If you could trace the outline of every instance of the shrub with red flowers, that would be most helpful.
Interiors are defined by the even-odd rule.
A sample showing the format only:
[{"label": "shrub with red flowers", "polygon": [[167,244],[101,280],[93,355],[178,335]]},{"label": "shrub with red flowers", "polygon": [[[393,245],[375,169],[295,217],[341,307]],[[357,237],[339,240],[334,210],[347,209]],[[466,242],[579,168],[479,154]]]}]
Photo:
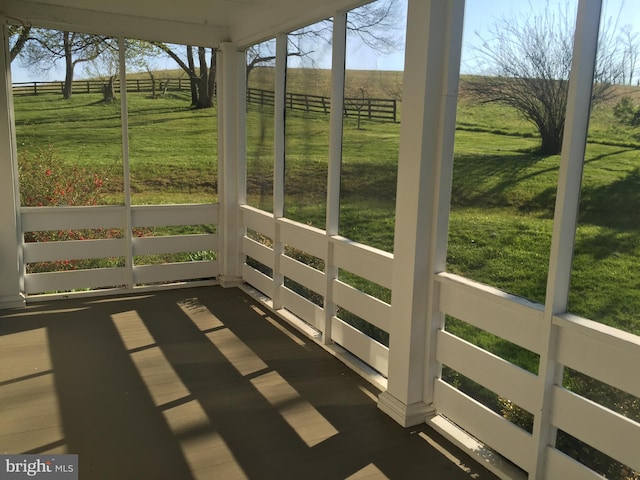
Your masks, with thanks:
[{"label": "shrub with red flowers", "polygon": [[[108,179],[107,171],[92,172],[74,165],[69,165],[57,158],[54,147],[50,145],[34,152],[21,151],[18,160],[18,169],[21,206],[92,206],[103,204],[103,197]],[[122,229],[113,228],[107,229],[100,228],[84,230],[67,230],[32,232],[25,232],[25,242],[40,242],[118,238],[122,238],[124,234]],[[123,259],[114,259],[68,260],[27,264],[27,272],[31,273],[112,266],[123,264]],[[148,231],[134,232],[140,236],[148,235]]]},{"label": "shrub with red flowers", "polygon": [[22,206],[62,206],[97,205],[100,201],[108,177],[106,171],[100,172],[90,172],[86,169],[73,165],[68,165],[56,158],[54,147],[50,145],[33,153],[26,151],[20,153],[18,161],[18,170],[20,186],[20,198]]}]

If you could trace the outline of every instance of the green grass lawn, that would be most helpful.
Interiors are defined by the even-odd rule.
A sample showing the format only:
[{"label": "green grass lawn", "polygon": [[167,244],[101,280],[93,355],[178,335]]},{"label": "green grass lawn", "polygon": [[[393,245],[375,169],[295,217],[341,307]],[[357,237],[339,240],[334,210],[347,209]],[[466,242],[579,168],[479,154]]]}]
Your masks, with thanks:
[{"label": "green grass lawn", "polygon": [[[448,262],[449,270],[536,301],[544,301],[559,157],[536,155],[538,140],[531,126],[507,108],[493,105],[480,106],[464,99],[460,102],[456,138]],[[638,267],[640,211],[639,133],[633,128],[614,124],[611,106],[595,108],[592,118],[590,142],[585,159],[584,184],[572,283],[570,306],[573,312],[640,334],[640,276]],[[144,94],[128,94],[129,139],[132,195],[135,204],[217,201],[216,109],[193,110],[186,92],[153,99]],[[76,94],[67,102],[57,95],[19,96],[14,99],[19,153],[53,145],[57,159],[91,170],[110,171],[105,203],[122,203],[122,139],[119,104],[102,104],[99,95]],[[341,185],[340,234],[387,251],[393,251],[399,124],[363,121],[359,130],[354,119],[345,119]],[[287,112],[285,209],[288,217],[322,228],[324,224],[328,146],[328,116]],[[247,126],[249,203],[271,211],[272,200],[273,124],[271,110],[250,106]]]},{"label": "green grass lawn", "polygon": [[[190,96],[186,93],[171,93],[162,98],[150,99],[148,94],[128,94],[129,152],[132,198],[133,204],[215,202],[217,191],[217,121],[215,109],[195,110],[190,107]],[[14,98],[18,149],[19,153],[30,152],[53,145],[57,159],[67,164],[77,165],[90,171],[106,172],[108,178],[106,203],[123,203],[123,157],[120,103],[105,104],[97,94],[77,94],[67,101],[60,96],[50,94],[37,96],[18,96]]]}]

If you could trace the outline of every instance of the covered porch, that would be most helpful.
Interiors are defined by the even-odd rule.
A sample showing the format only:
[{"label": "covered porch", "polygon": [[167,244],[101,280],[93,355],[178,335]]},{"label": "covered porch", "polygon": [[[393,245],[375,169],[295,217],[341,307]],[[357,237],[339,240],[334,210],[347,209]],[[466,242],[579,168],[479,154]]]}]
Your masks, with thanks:
[{"label": "covered porch", "polygon": [[[465,1],[409,0],[392,253],[340,236],[340,200],[347,17],[363,1],[267,0],[251,2],[191,0],[155,9],[155,2],[41,1],[5,0],[0,7],[5,29],[0,68],[0,337],[2,362],[2,415],[16,412],[1,423],[1,451],[80,453],[81,472],[120,474],[121,469],[150,468],[135,477],[200,478],[301,478],[420,478],[457,478],[604,478],[556,445],[559,431],[619,463],[625,471],[640,471],[640,424],[634,419],[565,387],[562,372],[570,368],[637,400],[640,339],[635,335],[571,313],[567,306],[600,17],[601,1],[579,1],[564,145],[560,162],[544,303],[536,303],[447,271],[446,258]],[[217,152],[217,201],[177,205],[133,205],[126,179],[122,205],[36,207],[20,205],[15,124],[7,25],[15,22],[115,36],[123,48],[127,37],[217,48]],[[331,99],[326,164],[326,219],[320,227],[287,217],[285,198],[287,32],[332,17]],[[275,41],[272,209],[261,209],[247,203],[246,48],[267,39]],[[536,359],[532,372],[447,330],[448,319],[456,319],[507,342]],[[531,426],[507,419],[443,377],[447,368],[530,414]],[[63,261],[72,258],[119,257],[122,264],[83,270],[37,273],[26,271],[27,263]],[[29,232],[113,228],[123,232],[118,238],[26,243]],[[213,251],[215,256],[190,262],[140,266],[134,259],[148,254]],[[206,233],[137,238],[136,227],[214,226]],[[389,298],[373,295],[358,283],[345,281],[344,271],[389,293]],[[389,340],[376,338],[341,315],[350,311]],[[126,98],[121,108],[124,169],[128,169]],[[491,471],[489,475],[442,439],[441,434]],[[291,254],[292,249],[318,261],[305,263]]]}]

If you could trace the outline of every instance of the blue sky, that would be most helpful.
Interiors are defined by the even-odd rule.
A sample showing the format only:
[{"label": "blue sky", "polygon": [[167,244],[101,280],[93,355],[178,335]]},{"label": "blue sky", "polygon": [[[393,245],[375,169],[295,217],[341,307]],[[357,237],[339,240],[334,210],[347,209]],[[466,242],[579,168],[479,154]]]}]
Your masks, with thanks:
[{"label": "blue sky", "polygon": [[[469,47],[477,38],[476,32],[482,34],[502,16],[521,15],[526,15],[533,11],[539,11],[544,8],[547,0],[467,0],[465,8],[465,22],[463,42],[463,71],[469,70],[469,59],[467,54]],[[363,46],[350,41],[347,57],[347,68],[387,70],[399,70],[403,68],[404,52],[400,51],[389,55],[380,55]],[[617,17],[620,13],[620,25],[629,24],[633,26],[634,30],[640,33],[640,9],[637,4],[638,0],[604,0],[605,17]],[[15,62],[12,66],[13,82],[31,81],[36,80],[32,74],[21,68]],[[327,49],[321,49],[325,52],[322,58],[317,59],[318,66],[325,68],[330,67],[330,56]],[[48,78],[39,80],[63,80],[62,68],[50,73]],[[559,2],[577,5],[577,0],[548,0],[552,9]],[[166,68],[176,68],[173,63]],[[81,73],[77,71],[77,78],[82,77]],[[404,5],[407,0],[400,0]]]},{"label": "blue sky", "polygon": [[[547,4],[547,0],[466,0],[463,39],[463,49],[462,70],[468,69],[470,64],[468,52],[470,48],[477,40],[476,32],[482,35],[499,19],[505,16],[510,17],[530,14],[532,12],[541,12]],[[603,18],[613,17],[614,21],[619,15],[619,25],[631,24],[640,36],[640,9],[638,4],[639,0],[603,0]],[[357,58],[352,60],[352,68],[391,70],[402,69],[404,58],[404,52],[399,52],[392,55],[381,56],[361,48],[358,52]],[[575,11],[579,0],[548,0],[551,9],[555,9],[558,4],[571,6]]]}]

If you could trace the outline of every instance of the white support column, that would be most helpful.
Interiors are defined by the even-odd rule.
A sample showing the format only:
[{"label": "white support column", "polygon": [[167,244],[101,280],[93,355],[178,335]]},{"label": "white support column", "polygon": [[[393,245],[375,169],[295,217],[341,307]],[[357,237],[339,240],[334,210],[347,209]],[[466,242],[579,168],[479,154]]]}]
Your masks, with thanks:
[{"label": "white support column", "polygon": [[244,112],[239,112],[244,103],[240,98],[246,94],[246,77],[240,74],[238,63],[242,57],[238,55],[236,45],[232,43],[222,43],[217,55],[218,121],[218,194],[220,209],[219,235],[220,241],[220,250],[219,254],[220,272],[218,279],[223,287],[233,287],[242,283],[242,241],[243,233],[239,216],[239,202],[243,189],[240,188],[240,175],[243,170],[244,152],[239,149],[245,143],[240,138],[244,130],[241,124],[244,120]]},{"label": "white support column", "polygon": [[2,40],[0,47],[0,271],[0,309],[25,306],[25,300],[22,294],[22,274],[23,270],[21,254],[21,237],[20,226],[16,140],[14,125],[10,63],[10,58],[7,27],[4,22],[4,18],[0,17],[0,33]]},{"label": "white support column", "polygon": [[274,103],[274,158],[273,203],[273,212],[275,223],[275,238],[273,239],[274,259],[273,282],[273,308],[278,309],[282,308],[281,298],[281,290],[284,283],[284,278],[280,268],[280,261],[284,251],[284,246],[280,239],[280,231],[277,219],[284,217],[285,161],[285,125],[287,49],[287,34],[279,34],[276,39],[276,61]]},{"label": "white support column", "polygon": [[392,319],[390,334],[388,389],[380,395],[378,406],[404,427],[421,423],[432,413],[432,383],[440,371],[435,359],[435,332],[442,326],[442,317],[437,308],[434,274],[445,269],[447,233],[453,158],[453,147],[464,7],[464,0],[443,1],[433,0],[409,0],[402,119],[400,139],[392,292]]},{"label": "white support column", "polygon": [[127,89],[126,84],[127,81],[126,44],[124,37],[120,36],[118,39],[119,51],[119,67],[120,73],[119,77],[121,102],[120,106],[121,110],[121,131],[122,145],[123,167],[124,191],[124,201],[126,212],[125,239],[127,243],[127,255],[125,259],[125,266],[127,270],[127,285],[128,289],[133,290],[134,286],[134,269],[133,238],[131,186],[130,159],[129,154],[129,133]]},{"label": "white support column", "polygon": [[330,237],[338,234],[339,224],[340,185],[343,133],[343,118],[346,50],[346,34],[347,12],[335,14],[333,21],[332,56],[332,80],[330,122],[329,156],[327,190],[327,206],[326,221],[327,251],[325,261],[325,276],[326,280],[324,300],[324,310],[325,314],[322,340],[324,345],[332,343],[331,334],[332,319],[337,313],[337,306],[333,300],[333,282],[338,276],[338,268],[334,262],[334,244],[330,241]]},{"label": "white support column", "polygon": [[537,448],[533,452],[535,469],[529,473],[529,478],[541,480],[545,477],[545,466],[547,447],[555,445],[556,429],[550,424],[551,406],[551,392],[554,385],[562,382],[563,366],[555,363],[555,346],[557,338],[557,329],[553,325],[553,316],[565,312],[567,308],[574,246],[585,152],[587,139],[602,0],[581,0],[578,9],[564,133],[554,219],[545,304],[544,319],[547,341],[545,349],[540,354],[538,403],[541,407],[540,412],[534,412],[533,437]]},{"label": "white support column", "polygon": [[[237,157],[238,163],[238,204],[245,205],[247,201],[246,198],[247,193],[246,182],[247,173],[246,160],[246,127],[247,105],[247,71],[246,50],[236,52],[236,63],[238,83],[238,95],[237,102],[238,116],[237,149],[238,153]],[[242,229],[242,235],[244,236],[246,230]],[[241,256],[242,263],[244,263],[244,255]]]}]

